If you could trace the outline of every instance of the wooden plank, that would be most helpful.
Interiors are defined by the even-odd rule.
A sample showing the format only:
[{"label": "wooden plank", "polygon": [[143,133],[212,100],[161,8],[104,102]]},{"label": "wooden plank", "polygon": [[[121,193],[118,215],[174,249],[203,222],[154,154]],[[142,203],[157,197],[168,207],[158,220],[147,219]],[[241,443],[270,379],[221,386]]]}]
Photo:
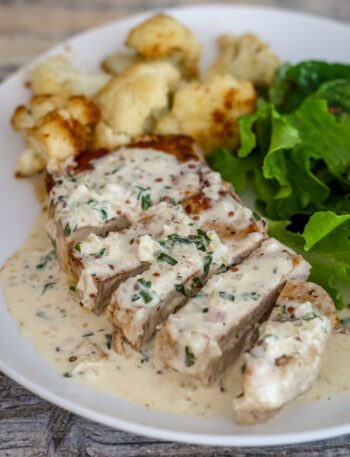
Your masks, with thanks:
[{"label": "wooden plank", "polygon": [[161,442],[153,439],[149,439],[106,427],[76,416],[50,404],[27,391],[5,376],[0,374],[0,457],[54,456],[61,457],[75,456],[104,457],[140,457],[145,455],[167,457],[198,457],[217,456],[224,457],[228,456],[241,457],[281,457],[285,456],[312,457],[348,457],[350,446],[350,435],[335,439],[301,445],[280,447],[248,448],[208,447]]},{"label": "wooden plank", "polygon": [[[97,25],[122,17],[128,14],[152,8],[162,9],[169,6],[201,3],[200,0],[178,0],[174,1],[166,0],[130,0],[126,1],[116,0],[89,0],[74,2],[67,0],[34,0],[30,1],[22,0],[11,2],[7,0],[0,0],[0,78],[4,77],[14,69],[26,63],[42,52],[46,50],[68,37]],[[260,0],[259,4],[273,6],[275,5],[289,9],[301,10],[350,21],[350,9],[348,5],[348,0],[334,0],[330,2],[326,0],[295,0],[291,2],[287,0]],[[254,3],[254,0],[247,0],[247,4]],[[240,3],[240,0],[235,0],[230,3]]]}]

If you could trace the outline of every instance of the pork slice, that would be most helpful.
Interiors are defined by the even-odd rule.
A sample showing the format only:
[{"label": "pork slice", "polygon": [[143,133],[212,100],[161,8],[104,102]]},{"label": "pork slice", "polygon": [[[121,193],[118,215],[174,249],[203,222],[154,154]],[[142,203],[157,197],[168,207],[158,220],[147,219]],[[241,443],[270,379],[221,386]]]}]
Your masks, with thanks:
[{"label": "pork slice", "polygon": [[245,361],[243,379],[243,393],[233,401],[234,414],[237,421],[243,424],[255,424],[265,421],[274,415],[287,403],[291,401],[309,389],[317,379],[319,372],[321,359],[328,339],[337,320],[336,309],[330,296],[319,286],[312,283],[300,281],[288,281],[280,295],[268,321],[261,325],[257,342],[245,355]]},{"label": "pork slice", "polygon": [[68,225],[62,226],[60,221],[56,222],[51,216],[46,223],[46,230],[54,246],[56,252],[56,256],[61,269],[67,273],[69,282],[73,284],[75,280],[74,265],[72,262],[72,258],[71,253],[74,246],[75,245],[87,239],[90,234],[94,234],[99,237],[105,237],[108,233],[122,230],[130,226],[131,220],[126,214],[122,214],[120,217],[110,220],[103,226],[87,226],[71,231]]},{"label": "pork slice", "polygon": [[[221,187],[218,193],[210,192],[214,198],[207,197],[208,192],[203,192],[197,196],[184,202],[183,207],[190,217],[183,227],[162,240],[153,240],[149,237],[143,237],[139,246],[151,254],[149,261],[152,265],[139,276],[128,279],[113,295],[108,310],[108,315],[113,324],[118,328],[118,336],[122,332],[126,340],[137,349],[143,346],[153,335],[157,326],[173,312],[183,306],[190,297],[201,288],[212,275],[225,270],[228,266],[239,262],[260,245],[265,237],[264,225],[256,221],[251,211],[243,206],[233,193],[225,190]],[[145,290],[144,284],[149,284]]]},{"label": "pork slice", "polygon": [[306,279],[309,273],[309,265],[299,256],[273,238],[266,241],[238,266],[234,266],[224,273],[212,277],[199,293],[189,300],[185,306],[159,326],[155,344],[155,356],[167,366],[177,371],[191,376],[206,384],[217,378],[220,374],[236,357],[250,328],[268,314],[287,279]]},{"label": "pork slice", "polygon": [[75,243],[71,252],[69,262],[72,280],[76,286],[76,290],[80,304],[84,309],[100,314],[105,310],[112,294],[120,284],[128,278],[141,273],[148,267],[149,263],[140,259],[139,252],[139,238],[144,235],[150,234],[156,238],[160,236],[169,224],[175,224],[182,216],[181,207],[170,206],[163,202],[153,208],[145,214],[132,226],[119,232],[111,232],[104,238],[91,233],[84,241]]},{"label": "pork slice", "polygon": [[63,174],[50,177],[49,208],[50,221],[48,225],[48,233],[56,244],[57,254],[62,269],[68,270],[69,251],[73,244],[86,238],[90,232],[103,237],[111,231],[119,231],[130,225],[152,207],[164,200],[177,203],[198,193],[203,186],[203,175],[215,175],[198,156],[196,147],[191,140],[180,140],[176,136],[161,140],[144,141],[120,148],[113,152],[94,155],[90,153],[79,158],[77,164],[69,166]]}]

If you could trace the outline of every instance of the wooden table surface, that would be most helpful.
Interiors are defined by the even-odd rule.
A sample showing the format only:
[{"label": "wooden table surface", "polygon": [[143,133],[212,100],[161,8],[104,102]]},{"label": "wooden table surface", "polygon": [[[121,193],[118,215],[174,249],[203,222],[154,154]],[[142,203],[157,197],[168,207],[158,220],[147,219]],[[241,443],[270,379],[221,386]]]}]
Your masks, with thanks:
[{"label": "wooden table surface", "polygon": [[[303,445],[268,448],[226,448],[204,447],[163,442],[113,430],[76,416],[50,404],[31,393],[0,373],[0,456],[22,457],[119,456],[135,457],[140,456],[214,456],[257,457],[261,456],[278,457],[286,456],[313,457],[326,456],[331,457],[350,456],[350,435],[335,439]],[[40,53],[69,36],[96,25],[151,8],[159,8],[201,2],[180,0],[6,0],[0,0],[0,80],[8,75]],[[297,10],[310,12],[350,22],[350,0],[268,0],[246,1],[242,0],[238,3],[272,5]]]}]

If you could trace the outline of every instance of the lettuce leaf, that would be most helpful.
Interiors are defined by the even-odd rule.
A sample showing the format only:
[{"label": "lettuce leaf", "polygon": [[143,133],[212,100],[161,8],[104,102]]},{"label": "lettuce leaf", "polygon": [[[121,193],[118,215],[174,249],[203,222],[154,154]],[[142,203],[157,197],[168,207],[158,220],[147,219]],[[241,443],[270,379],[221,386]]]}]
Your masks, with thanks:
[{"label": "lettuce leaf", "polygon": [[[337,219],[336,213],[328,212],[326,213],[317,213],[311,217],[302,234],[294,233],[288,229],[289,221],[270,222],[269,234],[288,246],[303,256],[312,266],[311,271],[310,280],[319,284],[327,290],[334,300],[338,308],[344,308],[344,296],[349,288],[350,276],[350,215]],[[318,225],[321,221],[323,229],[320,231]],[[304,251],[306,246],[308,246],[308,251]]]},{"label": "lettuce leaf", "polygon": [[[255,169],[255,174],[261,175],[255,177],[255,189],[258,199],[263,206],[268,217],[272,219],[286,219],[297,213],[303,212],[310,214],[329,198],[333,198],[331,186],[332,181],[337,181],[343,188],[350,189],[350,182],[347,175],[350,164],[350,127],[338,122],[334,115],[328,111],[327,101],[312,95],[306,99],[294,113],[287,115],[280,115],[272,105],[268,105],[250,115],[240,118],[241,146],[237,155],[242,158],[247,158],[252,155],[260,158],[260,166]],[[271,180],[270,186],[264,180]],[[266,187],[270,190],[267,198]]]},{"label": "lettuce leaf", "polygon": [[252,156],[244,160],[233,155],[232,152],[224,148],[214,151],[207,159],[209,165],[215,170],[220,172],[222,177],[227,181],[232,183],[237,191],[243,191],[247,186],[247,180],[249,171],[253,173],[257,166],[259,166],[259,161],[256,156]]},{"label": "lettuce leaf", "polygon": [[313,214],[306,225],[304,229],[303,235],[305,239],[305,244],[304,248],[307,252],[320,241],[342,224],[350,219],[350,214],[346,215],[338,215],[330,211],[325,212],[317,212]]},{"label": "lettuce leaf", "polygon": [[282,66],[278,72],[269,94],[270,100],[280,112],[289,113],[295,110],[309,94],[316,92],[319,87],[324,83],[338,79],[342,79],[346,81],[350,81],[350,65],[335,63],[330,63],[319,61],[305,61],[293,66],[288,64]]},{"label": "lettuce leaf", "polygon": [[350,65],[310,61],[293,66],[287,64],[281,68],[269,93],[269,101],[259,101],[257,112],[239,119],[241,146],[235,154],[227,150],[216,152],[210,159],[210,164],[241,192],[252,182],[256,198],[256,205],[260,212],[270,219],[269,233],[304,256],[312,265],[311,280],[323,286],[332,296],[340,309],[344,304],[344,295],[350,291]]},{"label": "lettuce leaf", "polygon": [[336,79],[323,84],[320,86],[316,93],[319,98],[326,99],[331,112],[337,116],[338,116],[344,113],[350,113],[350,80]]}]

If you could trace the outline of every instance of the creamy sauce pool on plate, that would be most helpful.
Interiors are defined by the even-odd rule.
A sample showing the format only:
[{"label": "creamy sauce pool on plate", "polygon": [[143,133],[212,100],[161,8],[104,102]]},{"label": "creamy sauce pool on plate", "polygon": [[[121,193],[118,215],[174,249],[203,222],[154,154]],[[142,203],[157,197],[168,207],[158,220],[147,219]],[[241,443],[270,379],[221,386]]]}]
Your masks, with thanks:
[{"label": "creamy sauce pool on plate", "polygon": [[[18,323],[21,333],[29,339],[40,353],[46,358],[67,381],[77,381],[106,393],[117,396],[153,409],[181,413],[188,413],[207,416],[232,417],[232,399],[241,392],[241,365],[240,361],[227,370],[221,381],[211,387],[200,386],[182,375],[165,370],[152,360],[152,348],[126,356],[119,355],[111,349],[112,326],[106,317],[87,313],[75,302],[73,292],[69,289],[65,274],[60,270],[51,245],[44,229],[46,215],[42,214],[38,220],[23,247],[7,261],[1,272],[1,280],[9,310]],[[350,388],[350,334],[337,333],[332,337],[322,362],[321,372],[318,380],[312,389],[291,405],[297,406],[298,402],[313,401],[323,398],[329,398]]]}]

